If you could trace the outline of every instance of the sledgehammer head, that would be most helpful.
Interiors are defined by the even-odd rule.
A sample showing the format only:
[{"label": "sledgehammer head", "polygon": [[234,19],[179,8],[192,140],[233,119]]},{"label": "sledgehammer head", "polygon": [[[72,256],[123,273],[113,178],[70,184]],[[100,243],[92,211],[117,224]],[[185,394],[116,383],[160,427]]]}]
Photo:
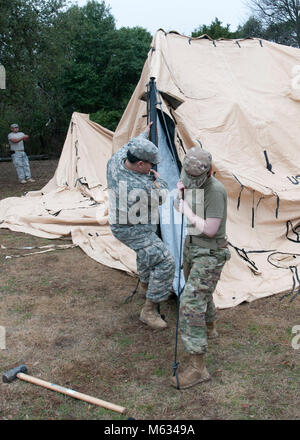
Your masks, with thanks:
[{"label": "sledgehammer head", "polygon": [[21,365],[19,366],[14,368],[3,374],[3,378],[2,378],[4,383],[9,383],[13,381],[17,378],[17,374],[20,373],[27,373],[27,369],[25,365]]}]

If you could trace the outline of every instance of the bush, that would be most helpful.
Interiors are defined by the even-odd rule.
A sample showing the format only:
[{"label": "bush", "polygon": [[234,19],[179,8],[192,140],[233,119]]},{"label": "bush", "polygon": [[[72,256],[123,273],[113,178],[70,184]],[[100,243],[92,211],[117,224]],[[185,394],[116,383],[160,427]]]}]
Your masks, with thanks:
[{"label": "bush", "polygon": [[122,116],[123,112],[122,110],[112,110],[110,111],[108,110],[103,109],[96,112],[97,113],[90,114],[90,118],[91,120],[112,131],[116,131],[115,130]]}]

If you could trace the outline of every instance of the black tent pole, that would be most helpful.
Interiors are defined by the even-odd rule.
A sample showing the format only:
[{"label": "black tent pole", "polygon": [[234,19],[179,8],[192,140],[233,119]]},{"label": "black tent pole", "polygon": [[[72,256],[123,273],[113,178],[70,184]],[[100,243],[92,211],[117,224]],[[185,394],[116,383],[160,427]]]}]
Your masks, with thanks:
[{"label": "black tent pole", "polygon": [[[156,105],[158,104],[157,99],[157,91],[156,87],[155,78],[151,77],[148,85],[147,86],[147,108],[148,122],[153,122],[152,126],[151,126],[149,139],[158,147],[157,128],[157,110]],[[177,361],[178,341],[179,321],[180,297],[182,292],[180,283],[181,277],[182,244],[183,237],[184,217],[182,213],[180,248],[179,274],[178,285],[177,309],[176,330],[176,337],[175,346],[174,361],[172,366],[173,370],[173,374],[176,378],[177,385],[177,389],[180,389],[180,383],[179,383],[177,371],[179,364]],[[169,139],[171,149],[172,145],[170,138],[166,122],[164,117],[165,128]],[[160,307],[158,303],[158,311],[160,314]],[[162,107],[161,109],[162,114],[164,118]]]},{"label": "black tent pole", "polygon": [[153,122],[153,123],[150,130],[150,141],[154,143],[157,147],[158,145],[157,132],[157,107],[156,109],[157,101],[157,91],[156,87],[155,78],[151,76],[149,86],[149,103],[150,121],[148,122]]},{"label": "black tent pole", "polygon": [[[156,87],[155,78],[151,76],[147,89],[148,94],[147,99],[147,113],[149,112],[148,122],[152,122],[152,127],[151,125],[150,131],[149,140],[153,143],[158,147],[157,114],[157,107],[156,109],[157,101],[157,91]],[[157,228],[157,234],[160,238],[161,236],[160,223],[158,223]],[[158,302],[157,307],[158,312],[160,315],[160,305]],[[157,171],[157,165],[153,165],[153,169]],[[162,319],[165,319],[164,315],[161,315]]]}]

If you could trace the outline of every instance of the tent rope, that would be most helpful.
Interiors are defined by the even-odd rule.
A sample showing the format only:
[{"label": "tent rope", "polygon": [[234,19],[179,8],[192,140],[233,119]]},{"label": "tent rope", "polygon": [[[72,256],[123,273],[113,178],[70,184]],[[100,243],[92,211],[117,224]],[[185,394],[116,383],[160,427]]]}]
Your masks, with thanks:
[{"label": "tent rope", "polygon": [[241,188],[238,198],[237,209],[238,211],[240,207],[241,198],[241,195],[245,187],[244,186],[237,177],[233,174],[233,176],[237,181],[240,184]]},{"label": "tent rope", "polygon": [[279,195],[275,193],[277,198],[277,202],[276,211],[275,216],[276,214],[276,218],[278,218],[279,211],[280,199]]},{"label": "tent rope", "polygon": [[[296,229],[293,225],[291,220],[288,220],[286,224],[286,237],[288,240],[296,243],[300,243],[300,235],[297,231],[298,228],[299,230],[300,225],[296,226]],[[289,232],[290,228],[291,226],[292,231],[296,236],[296,240],[293,239],[288,237]]]},{"label": "tent rope", "polygon": [[139,286],[140,280],[139,278],[136,286],[136,287],[132,293],[125,299],[124,304],[126,304],[130,303],[133,299],[133,298],[137,292]]},{"label": "tent rope", "polygon": [[272,166],[270,162],[269,161],[268,155],[266,150],[264,150],[264,154],[266,162],[266,167],[268,170],[269,171],[273,174],[275,174],[273,170],[272,172]]},{"label": "tent rope", "polygon": [[234,248],[238,255],[245,261],[249,264],[257,271],[259,270],[255,264],[255,262],[249,259],[248,254],[245,250],[244,248],[239,248],[233,245],[232,243],[228,242],[229,245],[233,248]]},{"label": "tent rope", "polygon": [[267,261],[273,266],[277,268],[285,269],[289,269],[291,271],[293,278],[293,282],[292,289],[286,294],[281,297],[280,300],[281,301],[286,298],[293,294],[295,292],[297,281],[298,283],[298,289],[295,294],[290,300],[290,303],[294,301],[299,294],[300,296],[300,281],[297,266],[293,265],[291,265],[288,267],[280,266],[280,260],[278,264],[276,264],[271,261],[271,257],[277,254],[284,256],[292,256],[295,258],[300,256],[300,254],[295,254],[280,252],[276,252],[269,255]]},{"label": "tent rope", "polygon": [[254,206],[255,196],[255,190],[253,190],[253,194],[252,207],[252,228],[256,227],[255,226],[255,210]]},{"label": "tent rope", "polygon": [[[284,295],[280,300],[281,302],[285,297],[289,296],[295,292],[296,280],[297,278],[298,284],[298,289],[294,296],[290,299],[290,303],[293,302],[300,293],[300,282],[297,267],[295,266],[291,266],[290,269],[293,275],[293,285],[292,289],[289,294]],[[293,269],[295,270],[295,274],[293,273]]]}]

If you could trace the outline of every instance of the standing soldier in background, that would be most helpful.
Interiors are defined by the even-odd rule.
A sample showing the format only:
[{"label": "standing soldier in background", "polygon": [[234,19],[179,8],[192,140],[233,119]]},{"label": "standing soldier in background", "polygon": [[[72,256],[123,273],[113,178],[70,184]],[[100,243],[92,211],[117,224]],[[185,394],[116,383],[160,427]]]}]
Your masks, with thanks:
[{"label": "standing soldier in background", "polygon": [[158,206],[164,201],[168,186],[158,173],[152,169],[155,164],[159,163],[158,148],[148,140],[151,122],[145,131],[137,137],[132,139],[111,157],[107,165],[107,181],[109,190],[110,212],[110,225],[113,235],[119,240],[136,252],[137,269],[142,288],[146,295],[146,302],[140,314],[141,321],[154,329],[163,329],[167,327],[167,323],[163,320],[158,312],[158,304],[168,299],[171,293],[175,271],[175,262],[169,251],[156,233],[159,217]]},{"label": "standing soldier in background", "polygon": [[[190,355],[189,364],[184,372],[171,378],[171,385],[180,389],[188,388],[205,381],[210,380],[210,376],[206,368],[204,359],[207,348],[207,338],[214,338],[218,336],[216,329],[216,311],[213,299],[213,294],[221,274],[222,269],[226,261],[230,259],[230,252],[227,247],[226,232],[227,206],[227,195],[224,186],[212,176],[211,154],[198,146],[189,150],[185,156],[181,178],[177,186],[179,191],[179,199],[178,208],[188,219],[187,235],[184,248],[184,272],[186,283],[180,302],[180,321],[181,337],[185,348]],[[204,192],[203,217],[196,214],[196,208],[194,202],[191,207],[183,195],[183,190],[199,190]]]},{"label": "standing soldier in background", "polygon": [[19,128],[18,124],[13,124],[10,126],[11,132],[8,136],[8,140],[10,145],[11,155],[13,163],[17,172],[18,178],[20,183],[24,184],[28,182],[35,182],[35,180],[31,178],[31,174],[29,162],[27,155],[24,150],[24,142],[22,141],[27,141],[30,137],[22,132],[19,132]]}]

